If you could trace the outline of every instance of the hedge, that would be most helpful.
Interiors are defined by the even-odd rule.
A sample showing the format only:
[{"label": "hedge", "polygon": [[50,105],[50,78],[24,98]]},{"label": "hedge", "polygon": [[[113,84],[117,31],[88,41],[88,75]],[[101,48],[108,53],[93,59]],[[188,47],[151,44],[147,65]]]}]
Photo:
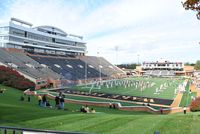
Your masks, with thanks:
[{"label": "hedge", "polygon": [[193,111],[200,111],[200,97],[197,97],[195,100],[194,99],[190,105],[190,110]]},{"label": "hedge", "polygon": [[16,71],[17,70],[14,70],[11,68],[3,66],[0,66],[0,84],[1,84],[12,87],[22,90],[31,89],[31,90],[35,89],[35,83],[34,83],[27,79]]}]

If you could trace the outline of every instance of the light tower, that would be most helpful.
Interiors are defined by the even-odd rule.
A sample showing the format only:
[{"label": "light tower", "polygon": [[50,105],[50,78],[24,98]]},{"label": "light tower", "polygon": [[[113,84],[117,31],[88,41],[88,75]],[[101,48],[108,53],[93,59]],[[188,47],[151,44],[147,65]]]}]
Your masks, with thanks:
[{"label": "light tower", "polygon": [[[87,56],[84,57],[86,57],[85,64],[85,87],[87,87],[87,63],[88,65],[87,60]],[[87,51],[84,53],[87,54],[89,52]]]},{"label": "light tower", "polygon": [[101,63],[100,51],[98,51],[97,54],[99,58],[99,79],[101,85],[101,66],[102,68]]},{"label": "light tower", "polygon": [[117,46],[115,46],[116,56],[116,67],[118,63],[118,51],[119,47]]},{"label": "light tower", "polygon": [[138,66],[139,64],[139,59],[140,55],[138,54],[137,54]]}]

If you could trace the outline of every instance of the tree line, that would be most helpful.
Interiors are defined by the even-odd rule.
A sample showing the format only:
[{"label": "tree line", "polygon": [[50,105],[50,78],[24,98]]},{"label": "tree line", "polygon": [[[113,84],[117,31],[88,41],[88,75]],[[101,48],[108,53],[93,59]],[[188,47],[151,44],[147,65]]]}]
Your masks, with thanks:
[{"label": "tree line", "polygon": [[120,68],[131,69],[136,69],[136,66],[139,65],[135,63],[131,63],[129,64],[122,64],[116,65]]}]

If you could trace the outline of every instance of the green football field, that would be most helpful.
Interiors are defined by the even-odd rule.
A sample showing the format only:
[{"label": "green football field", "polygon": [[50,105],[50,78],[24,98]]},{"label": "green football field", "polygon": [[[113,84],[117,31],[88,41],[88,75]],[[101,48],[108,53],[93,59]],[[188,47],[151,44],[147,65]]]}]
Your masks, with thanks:
[{"label": "green football field", "polygon": [[[126,95],[137,96],[150,97],[155,98],[172,99],[176,96],[175,91],[179,85],[180,83],[181,85],[184,81],[184,79],[180,78],[152,78],[138,77],[134,77],[132,78],[128,78],[121,80],[117,80],[120,81],[127,81],[125,80],[132,81],[138,81],[145,84],[148,83],[153,85],[149,87],[144,87],[144,89],[142,89],[142,86],[135,87],[134,85],[128,84],[126,86],[122,84],[120,85],[118,84],[117,86],[113,84],[112,87],[107,87],[107,85],[105,84],[100,87],[102,88],[99,88],[99,85],[95,86],[95,84],[88,84],[87,87],[84,85],[77,86],[73,88],[74,90],[90,92],[92,93],[93,92],[105,93],[114,94]],[[161,89],[159,88],[164,85],[167,85]],[[159,90],[161,91],[156,91]],[[153,83],[155,84],[152,84]]]},{"label": "green football field", "polygon": [[[97,113],[93,114],[84,114],[79,112],[80,105],[70,104],[65,104],[65,108],[68,110],[61,110],[39,107],[37,104],[37,100],[35,97],[31,97],[31,102],[27,102],[27,96],[25,96],[25,102],[19,101],[20,96],[23,95],[21,91],[15,89],[4,87],[7,89],[4,94],[0,94],[0,126],[12,126],[28,128],[43,129],[63,131],[80,132],[92,133],[103,134],[123,134],[121,133],[130,134],[153,134],[156,130],[163,134],[199,134],[200,130],[200,117],[199,119],[200,114],[199,112],[183,114],[183,113],[168,115],[156,115],[150,114],[143,112],[130,112],[120,111],[115,109],[111,109],[104,107],[94,107]],[[53,106],[55,101],[50,101]]]}]

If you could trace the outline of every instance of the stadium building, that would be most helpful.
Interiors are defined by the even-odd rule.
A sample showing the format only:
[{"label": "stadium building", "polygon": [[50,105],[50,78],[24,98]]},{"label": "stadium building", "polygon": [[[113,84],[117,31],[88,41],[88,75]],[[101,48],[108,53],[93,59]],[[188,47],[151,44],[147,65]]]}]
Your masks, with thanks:
[{"label": "stadium building", "polygon": [[32,24],[29,23],[15,18],[11,18],[11,21],[7,24],[1,25],[0,34],[1,32],[1,41],[0,46],[6,48],[12,48],[23,49],[29,52],[42,53],[50,54],[67,55],[84,55],[86,50],[86,46],[82,36],[68,34],[62,30],[58,28],[50,26],[43,26],[33,27],[32,29]]},{"label": "stadium building", "polygon": [[162,60],[161,58],[161,60],[154,62],[143,62],[141,66],[136,67],[136,70],[137,74],[147,76],[154,76],[163,77],[180,76],[192,76],[194,71],[194,67],[190,66],[186,66],[181,62],[171,62],[166,60]]},{"label": "stadium building", "polygon": [[10,22],[0,25],[0,65],[8,66],[16,70],[27,78],[35,82],[37,86],[36,89],[48,86],[55,87],[68,86],[72,84],[82,83],[86,83],[91,81],[114,78],[119,77],[124,77],[125,73],[120,69],[112,64],[102,57],[89,56],[85,56],[86,50],[87,50],[86,43],[81,36],[69,34],[58,28],[51,26],[43,26],[33,27],[33,25],[29,23],[15,18],[11,18]]}]

